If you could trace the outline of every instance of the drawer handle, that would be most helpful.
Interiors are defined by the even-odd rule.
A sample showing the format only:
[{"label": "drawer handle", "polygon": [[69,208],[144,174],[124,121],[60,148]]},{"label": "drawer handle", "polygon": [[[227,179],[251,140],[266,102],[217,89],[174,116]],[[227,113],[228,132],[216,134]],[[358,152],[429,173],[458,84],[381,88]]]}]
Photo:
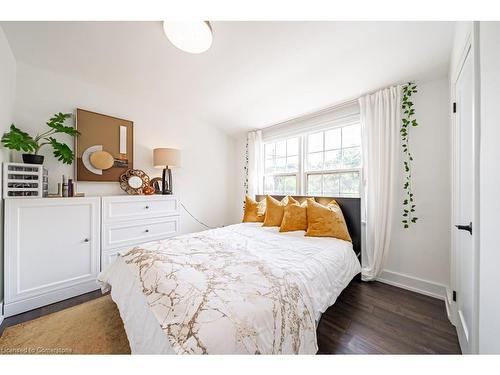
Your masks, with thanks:
[{"label": "drawer handle", "polygon": [[149,231],[149,229],[146,229],[145,232],[148,233]]},{"label": "drawer handle", "polygon": [[149,206],[145,206],[145,209],[149,209],[150,207]]},{"label": "drawer handle", "polygon": [[90,239],[86,238],[85,237],[84,242],[89,242],[89,240]]}]

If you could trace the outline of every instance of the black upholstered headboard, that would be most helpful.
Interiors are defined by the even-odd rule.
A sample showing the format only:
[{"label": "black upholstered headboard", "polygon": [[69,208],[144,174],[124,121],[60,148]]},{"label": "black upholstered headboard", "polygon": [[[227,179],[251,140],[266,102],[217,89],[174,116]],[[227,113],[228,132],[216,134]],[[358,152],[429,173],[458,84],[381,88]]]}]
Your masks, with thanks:
[{"label": "black upholstered headboard", "polygon": [[[353,249],[361,262],[361,219],[361,203],[360,198],[332,197],[314,197],[317,202],[323,204],[329,203],[332,199],[336,200],[342,210],[353,245]],[[307,196],[291,196],[300,202],[302,202],[307,198],[312,198]],[[266,195],[256,195],[257,202],[264,199]],[[276,199],[280,200],[284,198],[284,196],[278,195],[271,195]]]}]

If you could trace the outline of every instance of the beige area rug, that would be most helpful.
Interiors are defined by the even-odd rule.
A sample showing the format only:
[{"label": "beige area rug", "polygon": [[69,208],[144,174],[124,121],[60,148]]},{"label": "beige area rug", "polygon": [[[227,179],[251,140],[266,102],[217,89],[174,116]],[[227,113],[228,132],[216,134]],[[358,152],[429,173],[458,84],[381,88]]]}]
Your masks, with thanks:
[{"label": "beige area rug", "polygon": [[0,340],[0,354],[130,354],[129,345],[117,307],[109,295],[91,301],[20,324],[6,328]]}]

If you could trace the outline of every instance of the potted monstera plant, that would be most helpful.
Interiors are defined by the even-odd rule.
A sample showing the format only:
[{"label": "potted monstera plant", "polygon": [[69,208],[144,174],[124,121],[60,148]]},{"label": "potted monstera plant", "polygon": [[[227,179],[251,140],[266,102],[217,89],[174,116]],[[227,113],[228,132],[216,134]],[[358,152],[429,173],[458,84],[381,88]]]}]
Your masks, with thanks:
[{"label": "potted monstera plant", "polygon": [[46,145],[52,146],[54,156],[60,161],[66,164],[72,164],[74,157],[74,153],[70,147],[64,143],[58,141],[54,135],[63,133],[75,137],[79,135],[79,132],[71,126],[64,125],[65,121],[72,116],[70,114],[57,113],[45,124],[49,127],[46,131],[33,137],[27,133],[18,128],[13,123],[10,127],[10,131],[3,135],[1,141],[4,146],[9,149],[24,152],[22,156],[24,163],[35,164],[43,164],[44,156],[38,154],[41,148]]}]

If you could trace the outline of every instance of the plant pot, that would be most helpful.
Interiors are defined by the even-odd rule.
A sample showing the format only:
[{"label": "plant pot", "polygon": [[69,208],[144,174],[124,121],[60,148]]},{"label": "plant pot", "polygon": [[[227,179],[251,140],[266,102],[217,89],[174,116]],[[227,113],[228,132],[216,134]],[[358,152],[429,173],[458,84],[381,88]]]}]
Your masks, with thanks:
[{"label": "plant pot", "polygon": [[27,164],[43,164],[44,158],[44,156],[42,155],[28,154],[22,154],[23,162]]}]

